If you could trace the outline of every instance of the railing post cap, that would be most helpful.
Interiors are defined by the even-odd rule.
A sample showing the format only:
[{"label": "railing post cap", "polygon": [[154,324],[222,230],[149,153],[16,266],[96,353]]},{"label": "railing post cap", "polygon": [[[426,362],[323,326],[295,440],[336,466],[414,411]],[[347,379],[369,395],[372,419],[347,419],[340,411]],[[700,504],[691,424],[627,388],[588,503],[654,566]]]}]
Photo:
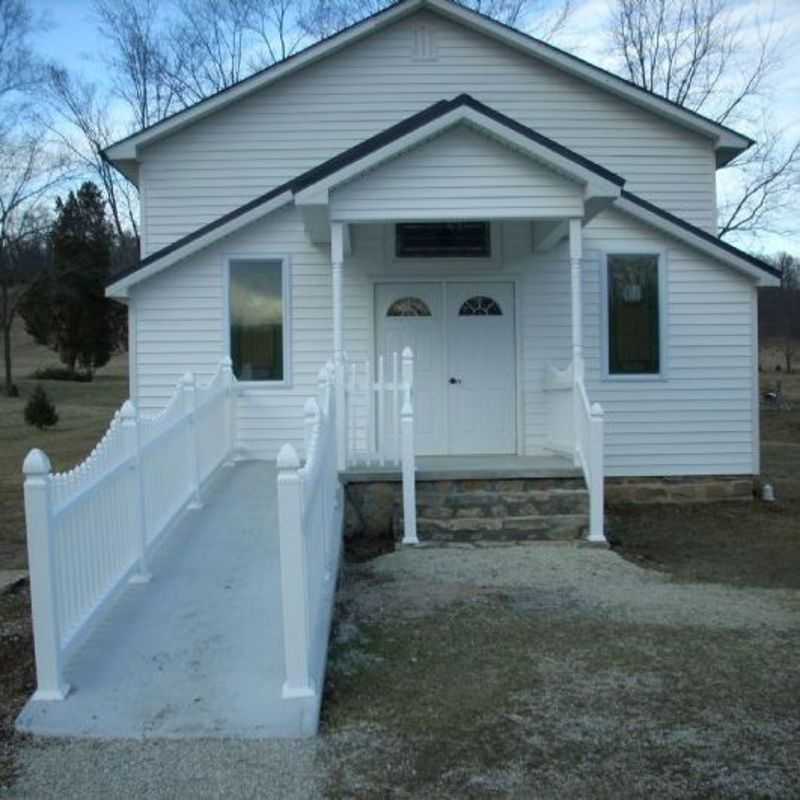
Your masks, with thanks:
[{"label": "railing post cap", "polygon": [[286,470],[299,469],[300,465],[300,461],[297,453],[295,449],[290,443],[286,443],[281,448],[277,457],[277,468],[280,470]]},{"label": "railing post cap", "polygon": [[50,473],[51,469],[51,463],[45,452],[37,448],[33,448],[27,455],[23,464],[23,473],[27,476],[31,476],[46,475]]},{"label": "railing post cap", "polygon": [[322,366],[319,370],[318,375],[318,381],[321,383],[327,382],[330,372],[327,364]]},{"label": "railing post cap", "polygon": [[190,386],[194,385],[195,381],[194,375],[191,371],[187,371],[182,377],[180,382],[185,386]]},{"label": "railing post cap", "polygon": [[315,398],[310,397],[305,401],[304,408],[304,417],[316,417],[319,413],[319,406]]},{"label": "railing post cap", "polygon": [[405,359],[413,359],[413,353],[412,349],[408,346],[406,346],[402,351],[402,358]]},{"label": "railing post cap", "polygon": [[593,416],[604,416],[604,411],[600,403],[594,402],[591,406],[591,412]]},{"label": "railing post cap", "polygon": [[124,403],[120,411],[120,416],[123,421],[135,419],[137,414],[136,407],[132,400],[128,399]]},{"label": "railing post cap", "polygon": [[233,364],[232,360],[230,356],[224,356],[221,361],[221,365],[224,370],[232,370]]}]

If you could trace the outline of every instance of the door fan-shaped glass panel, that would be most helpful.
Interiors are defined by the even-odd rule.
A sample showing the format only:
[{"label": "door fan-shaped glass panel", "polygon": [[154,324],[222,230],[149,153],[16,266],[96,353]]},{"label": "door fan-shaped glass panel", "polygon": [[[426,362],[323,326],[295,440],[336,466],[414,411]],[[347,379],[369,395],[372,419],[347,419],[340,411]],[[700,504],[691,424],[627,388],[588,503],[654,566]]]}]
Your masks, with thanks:
[{"label": "door fan-shaped glass panel", "polygon": [[465,301],[462,305],[459,311],[459,316],[501,316],[503,313],[498,303],[492,298],[485,296],[473,296]]},{"label": "door fan-shaped glass panel", "polygon": [[392,303],[387,312],[387,317],[432,317],[430,309],[426,303],[421,299],[417,297],[404,297],[398,299]]}]

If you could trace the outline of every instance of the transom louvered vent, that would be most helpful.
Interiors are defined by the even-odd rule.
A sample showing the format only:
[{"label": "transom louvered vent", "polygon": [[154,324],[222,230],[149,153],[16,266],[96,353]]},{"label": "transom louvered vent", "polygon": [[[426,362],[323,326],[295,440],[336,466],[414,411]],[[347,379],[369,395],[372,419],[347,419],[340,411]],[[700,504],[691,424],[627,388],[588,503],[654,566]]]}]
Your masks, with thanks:
[{"label": "transom louvered vent", "polygon": [[428,25],[419,25],[414,32],[414,59],[427,61],[437,59],[436,46],[434,33]]}]

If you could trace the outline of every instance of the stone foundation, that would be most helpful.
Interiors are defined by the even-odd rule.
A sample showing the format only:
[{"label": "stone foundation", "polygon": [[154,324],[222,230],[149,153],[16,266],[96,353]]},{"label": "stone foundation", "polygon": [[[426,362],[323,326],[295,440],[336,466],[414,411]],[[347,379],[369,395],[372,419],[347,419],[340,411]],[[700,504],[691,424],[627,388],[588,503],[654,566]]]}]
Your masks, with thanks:
[{"label": "stone foundation", "polygon": [[672,477],[651,477],[607,478],[605,485],[606,501],[607,505],[678,503],[703,503],[738,500],[742,501],[754,499],[755,479],[750,476],[674,476]]},{"label": "stone foundation", "polygon": [[[580,537],[588,523],[589,500],[583,479],[482,479],[421,481],[417,483],[417,533],[424,539],[452,540],[493,539],[574,539]],[[402,514],[402,485],[398,482],[350,483],[347,488],[346,535],[352,538],[401,538],[403,525]]]},{"label": "stone foundation", "polygon": [[[582,535],[588,523],[589,499],[583,480],[566,478],[521,479],[489,479],[418,481],[417,486],[418,530],[421,538],[442,540],[505,539],[575,539]],[[610,478],[606,480],[606,501],[608,505],[678,503],[703,503],[753,499],[755,481],[750,476],[680,476],[676,477],[650,477]],[[350,482],[346,487],[345,535],[352,541],[393,542],[402,538],[402,484],[398,481]]]}]

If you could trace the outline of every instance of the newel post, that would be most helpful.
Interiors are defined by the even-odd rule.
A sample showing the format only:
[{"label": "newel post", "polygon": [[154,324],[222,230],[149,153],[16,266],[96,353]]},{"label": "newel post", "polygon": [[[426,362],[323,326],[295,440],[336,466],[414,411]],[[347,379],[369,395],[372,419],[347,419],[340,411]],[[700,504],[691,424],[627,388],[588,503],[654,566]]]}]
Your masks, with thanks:
[{"label": "newel post", "polygon": [[401,410],[401,448],[404,527],[403,544],[418,544],[416,510],[415,481],[415,444],[413,398],[413,352],[407,346],[402,353],[401,375],[403,386],[403,402]]},{"label": "newel post", "polygon": [[235,377],[233,373],[233,367],[231,358],[227,356],[222,359],[221,367],[223,375],[223,382],[225,394],[225,421],[227,454],[223,464],[227,466],[233,466],[237,447],[237,431],[236,427],[237,413],[235,387]]},{"label": "newel post", "polygon": [[133,522],[133,533],[137,555],[137,569],[130,579],[130,583],[147,583],[151,577],[147,561],[147,525],[144,482],[141,461],[141,444],[138,415],[135,404],[131,400],[127,400],[121,410],[121,424],[127,456],[130,460],[130,468],[133,472],[132,485],[134,494],[131,498],[131,506]]},{"label": "newel post", "polygon": [[591,405],[590,438],[590,520],[589,541],[596,542],[605,542],[604,527],[604,412],[602,407],[598,402]]},{"label": "newel post", "polygon": [[300,461],[294,448],[288,443],[281,448],[277,458],[277,483],[281,581],[285,663],[285,680],[282,692],[283,698],[309,697],[315,694],[309,666],[309,630],[308,599],[303,528],[302,480],[299,473]]},{"label": "newel post", "polygon": [[193,373],[187,372],[182,379],[184,410],[187,420],[189,435],[188,449],[189,455],[189,462],[188,466],[192,490],[192,496],[188,508],[202,508],[202,502],[200,496],[200,480],[197,441],[198,434],[195,415],[197,402],[196,395],[196,381]]},{"label": "newel post", "polygon": [[51,464],[45,453],[37,448],[28,453],[23,465],[23,472],[25,476],[24,495],[35,655],[37,678],[37,689],[34,695],[35,700],[64,700],[70,689],[63,677],[62,653],[55,580],[55,557],[52,527],[52,514],[50,494],[51,474]]}]

